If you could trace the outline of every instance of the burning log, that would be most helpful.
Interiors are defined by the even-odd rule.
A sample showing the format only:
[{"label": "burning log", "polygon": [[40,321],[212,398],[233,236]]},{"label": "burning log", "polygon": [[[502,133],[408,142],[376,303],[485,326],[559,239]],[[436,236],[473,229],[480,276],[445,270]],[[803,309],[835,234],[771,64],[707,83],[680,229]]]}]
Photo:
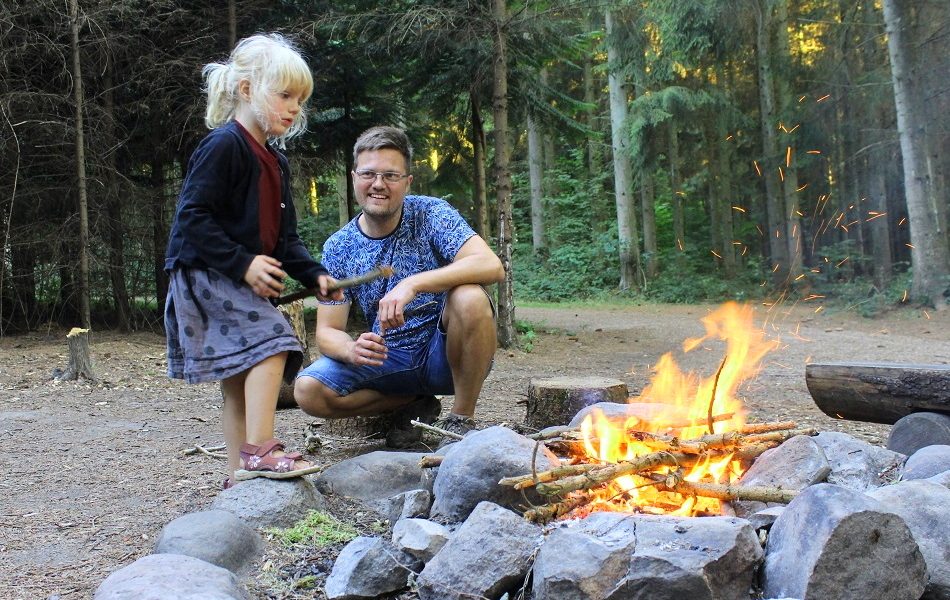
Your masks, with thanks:
[{"label": "burning log", "polygon": [[677,493],[688,496],[697,496],[717,499],[724,501],[737,501],[737,500],[787,504],[798,495],[797,491],[774,487],[729,485],[709,483],[689,482],[674,474],[665,475],[657,474],[647,476],[654,481],[660,489]]},{"label": "burning log", "polygon": [[816,405],[826,414],[836,418],[890,424],[912,413],[925,411],[950,414],[950,366],[885,363],[811,363],[806,366],[806,385]]},{"label": "burning log", "polygon": [[573,510],[588,503],[593,499],[587,494],[579,493],[563,501],[533,508],[524,513],[525,519],[537,523],[545,523],[568,514]]}]

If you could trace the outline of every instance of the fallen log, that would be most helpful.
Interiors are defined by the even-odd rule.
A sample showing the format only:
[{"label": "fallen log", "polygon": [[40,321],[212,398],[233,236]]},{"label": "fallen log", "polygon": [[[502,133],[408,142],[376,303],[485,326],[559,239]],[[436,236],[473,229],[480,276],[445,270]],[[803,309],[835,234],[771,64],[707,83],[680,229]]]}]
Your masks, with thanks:
[{"label": "fallen log", "polygon": [[889,363],[811,363],[806,366],[806,385],[815,403],[822,412],[835,418],[879,423],[892,424],[899,419],[912,413],[927,411],[950,415],[950,366]]}]

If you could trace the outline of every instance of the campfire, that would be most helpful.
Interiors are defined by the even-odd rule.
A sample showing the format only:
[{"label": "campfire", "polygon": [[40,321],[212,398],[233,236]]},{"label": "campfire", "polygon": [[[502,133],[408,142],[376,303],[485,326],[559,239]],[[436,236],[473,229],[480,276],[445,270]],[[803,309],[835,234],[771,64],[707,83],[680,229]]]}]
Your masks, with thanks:
[{"label": "campfire", "polygon": [[560,428],[536,438],[561,457],[562,465],[553,469],[504,479],[500,483],[522,489],[533,487],[552,503],[527,511],[527,518],[541,522],[562,517],[583,517],[595,511],[617,511],[684,516],[718,515],[722,513],[721,501],[748,500],[788,503],[795,493],[780,489],[740,486],[735,483],[755,457],[795,435],[817,435],[815,430],[798,430],[794,422],[749,424],[737,394],[741,384],[759,373],[763,358],[778,346],[778,341],[768,339],[764,332],[754,326],[752,307],[729,302],[702,320],[707,334],[684,342],[683,350],[688,353],[717,340],[725,342],[725,354],[716,371],[705,377],[681,370],[670,352],[659,360],[651,381],[638,397],[630,398],[630,406],[651,407],[649,418],[630,413],[609,416],[595,408],[584,418],[579,428]]}]

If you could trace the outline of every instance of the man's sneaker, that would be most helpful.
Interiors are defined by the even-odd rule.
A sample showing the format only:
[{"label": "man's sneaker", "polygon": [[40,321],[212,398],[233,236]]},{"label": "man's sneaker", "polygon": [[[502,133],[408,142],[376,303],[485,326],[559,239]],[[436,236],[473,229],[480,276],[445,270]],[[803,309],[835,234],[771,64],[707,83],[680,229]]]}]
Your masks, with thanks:
[{"label": "man's sneaker", "polygon": [[418,395],[413,401],[396,411],[393,417],[392,425],[386,436],[386,446],[399,449],[412,447],[420,443],[422,439],[423,431],[411,424],[412,419],[431,425],[438,417],[441,411],[441,403],[434,395]]},{"label": "man's sneaker", "polygon": [[[473,418],[452,413],[449,413],[446,417],[432,423],[433,426],[448,432],[463,436],[477,428],[476,422]],[[443,436],[436,449],[440,449],[459,440],[454,437]]]}]

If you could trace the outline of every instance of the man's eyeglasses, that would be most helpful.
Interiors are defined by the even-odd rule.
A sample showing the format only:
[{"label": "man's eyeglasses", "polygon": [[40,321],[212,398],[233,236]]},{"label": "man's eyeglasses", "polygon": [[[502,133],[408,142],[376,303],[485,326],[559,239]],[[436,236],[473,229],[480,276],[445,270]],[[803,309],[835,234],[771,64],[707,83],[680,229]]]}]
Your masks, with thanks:
[{"label": "man's eyeglasses", "polygon": [[384,182],[391,183],[396,183],[410,176],[409,175],[396,172],[379,172],[371,170],[359,170],[354,173],[360,180],[369,182],[376,180],[377,176],[381,177]]}]

